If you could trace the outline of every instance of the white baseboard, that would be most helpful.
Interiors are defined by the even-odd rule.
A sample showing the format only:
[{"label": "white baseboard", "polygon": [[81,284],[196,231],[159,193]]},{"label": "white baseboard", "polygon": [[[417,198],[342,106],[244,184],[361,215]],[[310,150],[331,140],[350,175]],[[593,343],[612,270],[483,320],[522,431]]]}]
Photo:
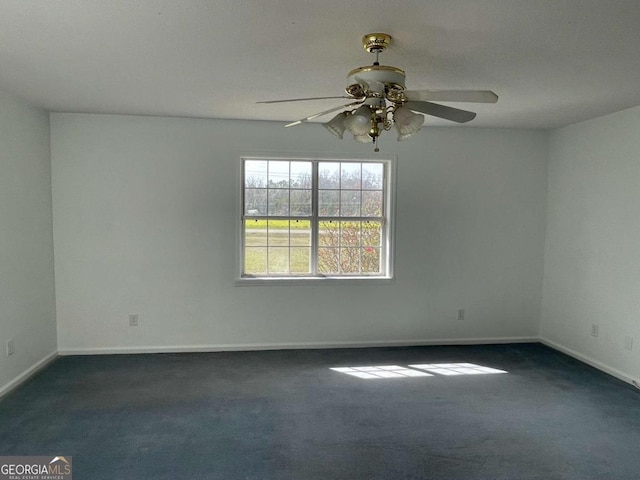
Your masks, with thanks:
[{"label": "white baseboard", "polygon": [[39,371],[44,368],[50,363],[57,358],[59,352],[52,352],[46,356],[41,360],[24,371],[22,373],[6,384],[0,387],[0,398],[19,386]]},{"label": "white baseboard", "polygon": [[545,338],[540,338],[539,341],[549,347],[559,351],[576,359],[593,367],[617,378],[638,388],[639,382],[630,375],[615,368],[607,365],[586,355],[582,354],[562,345]]},{"label": "white baseboard", "polygon": [[60,348],[58,355],[85,355],[118,354],[167,353],[185,353],[235,351],[275,350],[296,349],[322,349],[345,348],[391,347],[414,346],[447,345],[473,345],[519,343],[530,343],[539,342],[539,337],[497,337],[493,338],[440,339],[380,341],[376,340],[355,342],[351,341],[323,342],[277,343],[226,344],[214,345],[190,345],[156,346],[110,347],[86,348]]},{"label": "white baseboard", "polygon": [[550,340],[545,338],[535,337],[492,337],[494,338],[456,339],[440,339],[352,342],[348,341],[330,342],[272,343],[204,345],[154,346],[86,348],[70,348],[51,353],[6,384],[0,387],[0,398],[27,380],[54,360],[59,355],[135,354],[152,353],[188,353],[234,351],[278,350],[289,349],[318,349],[388,347],[446,345],[470,345],[524,343],[542,343],[547,346],[563,353],[634,386],[640,388],[640,381],[628,374]]}]

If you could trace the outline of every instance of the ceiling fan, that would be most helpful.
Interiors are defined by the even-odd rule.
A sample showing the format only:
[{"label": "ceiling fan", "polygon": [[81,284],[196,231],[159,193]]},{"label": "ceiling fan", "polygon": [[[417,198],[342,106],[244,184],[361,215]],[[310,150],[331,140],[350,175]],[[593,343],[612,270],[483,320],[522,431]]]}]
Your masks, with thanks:
[{"label": "ceiling fan", "polygon": [[405,73],[401,68],[379,64],[379,54],[390,46],[391,36],[385,33],[369,33],[362,38],[363,46],[368,52],[377,55],[373,65],[355,68],[347,76],[346,96],[314,97],[256,102],[265,104],[330,99],[349,99],[351,102],[320,112],[288,124],[284,127],[292,127],[339,110],[346,109],[322,125],[342,140],[345,130],[352,134],[355,140],[362,143],[375,143],[375,151],[379,151],[377,141],[383,130],[390,130],[394,124],[398,132],[397,141],[403,141],[419,130],[424,122],[425,117],[418,112],[459,123],[465,123],[475,119],[476,113],[431,102],[454,102],[497,103],[498,97],[494,92],[486,90],[405,90]]}]

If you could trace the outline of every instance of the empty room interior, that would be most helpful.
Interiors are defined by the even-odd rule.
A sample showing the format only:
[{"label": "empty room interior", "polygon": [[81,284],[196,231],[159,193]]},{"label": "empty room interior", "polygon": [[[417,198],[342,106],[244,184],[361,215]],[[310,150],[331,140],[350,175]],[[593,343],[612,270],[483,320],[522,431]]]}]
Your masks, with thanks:
[{"label": "empty room interior", "polygon": [[635,0],[473,0],[301,1],[0,0],[0,459],[48,456],[65,459],[77,479],[640,479],[640,307],[640,4]]}]

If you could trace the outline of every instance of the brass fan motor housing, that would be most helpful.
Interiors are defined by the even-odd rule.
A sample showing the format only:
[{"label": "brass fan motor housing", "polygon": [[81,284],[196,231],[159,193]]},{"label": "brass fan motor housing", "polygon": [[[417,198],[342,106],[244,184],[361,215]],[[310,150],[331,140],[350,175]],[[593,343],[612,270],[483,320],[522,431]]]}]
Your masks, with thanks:
[{"label": "brass fan motor housing", "polygon": [[393,101],[401,101],[403,92],[405,88],[405,72],[397,67],[381,65],[371,65],[357,68],[349,72],[347,78],[347,86],[345,89],[346,94],[355,98],[372,97],[377,97],[386,98]]}]

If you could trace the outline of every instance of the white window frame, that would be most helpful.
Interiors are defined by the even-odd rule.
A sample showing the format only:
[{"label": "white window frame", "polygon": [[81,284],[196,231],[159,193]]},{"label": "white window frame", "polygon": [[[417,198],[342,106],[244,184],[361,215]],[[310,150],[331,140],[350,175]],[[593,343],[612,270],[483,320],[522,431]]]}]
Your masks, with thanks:
[{"label": "white window frame", "polygon": [[[343,282],[351,284],[355,282],[374,282],[389,283],[393,277],[394,255],[396,157],[376,154],[375,156],[335,155],[322,154],[317,156],[288,154],[260,154],[250,153],[240,155],[239,168],[239,187],[237,239],[237,272],[236,285],[293,284],[311,284]],[[286,274],[271,274],[256,276],[243,274],[245,249],[244,234],[245,213],[244,208],[244,194],[245,184],[244,165],[247,160],[264,161],[308,161],[316,165],[321,162],[353,162],[358,163],[369,162],[384,164],[383,213],[383,225],[381,243],[381,274],[344,275],[326,275],[321,273],[308,275]],[[317,226],[318,218],[327,218],[318,215],[318,187],[317,168],[313,166],[312,203],[312,214],[309,218],[312,225],[311,256],[312,271],[317,271],[317,253],[318,249]],[[330,217],[341,221],[358,220],[362,217]],[[285,217],[261,216],[257,218],[280,219]],[[247,218],[256,218],[252,215]]]}]

